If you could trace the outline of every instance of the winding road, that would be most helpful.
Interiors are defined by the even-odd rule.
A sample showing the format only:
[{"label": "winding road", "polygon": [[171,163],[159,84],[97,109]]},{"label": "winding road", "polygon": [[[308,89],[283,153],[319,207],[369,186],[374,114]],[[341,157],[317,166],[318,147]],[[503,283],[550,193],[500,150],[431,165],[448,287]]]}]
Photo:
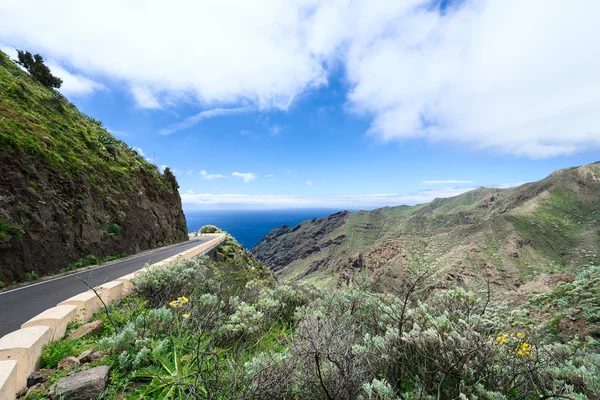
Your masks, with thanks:
[{"label": "winding road", "polygon": [[0,293],[0,337],[20,328],[23,323],[40,313],[71,297],[87,290],[86,286],[77,277],[87,281],[90,286],[94,287],[128,274],[144,267],[145,264],[153,264],[213,239],[212,237],[200,237],[186,242],[158,249],[149,250],[135,256],[113,262],[72,274],[43,281],[19,288]]}]

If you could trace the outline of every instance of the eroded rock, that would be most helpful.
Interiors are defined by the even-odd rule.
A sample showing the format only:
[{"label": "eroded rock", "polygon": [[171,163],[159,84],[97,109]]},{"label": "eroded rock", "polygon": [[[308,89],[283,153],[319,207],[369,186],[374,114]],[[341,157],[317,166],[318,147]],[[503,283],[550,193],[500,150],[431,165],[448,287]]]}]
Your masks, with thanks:
[{"label": "eroded rock", "polygon": [[58,362],[58,364],[57,368],[60,370],[70,370],[80,365],[81,364],[78,358],[73,356],[65,358]]},{"label": "eroded rock", "polygon": [[84,325],[79,328],[72,331],[67,336],[72,339],[79,339],[87,335],[97,336],[101,333],[104,327],[104,323],[100,320],[96,320],[91,322]]},{"label": "eroded rock", "polygon": [[110,369],[108,366],[99,366],[61,379],[57,384],[52,395],[52,399],[56,400],[60,399],[71,400],[88,400],[101,395],[107,389]]}]

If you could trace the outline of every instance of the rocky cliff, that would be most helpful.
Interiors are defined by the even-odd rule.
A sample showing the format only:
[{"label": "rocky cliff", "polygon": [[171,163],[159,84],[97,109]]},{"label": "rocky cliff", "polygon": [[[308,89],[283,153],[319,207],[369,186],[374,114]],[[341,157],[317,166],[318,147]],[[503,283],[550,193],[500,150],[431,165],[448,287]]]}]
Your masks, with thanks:
[{"label": "rocky cliff", "polygon": [[282,279],[310,282],[320,286],[336,286],[346,282],[368,279],[384,289],[399,287],[409,270],[429,270],[441,286],[454,283],[473,285],[489,282],[493,286],[508,291],[526,290],[536,284],[523,285],[544,275],[577,273],[590,265],[600,265],[600,162],[580,167],[558,170],[545,179],[509,189],[480,188],[455,197],[435,200],[427,204],[381,208],[370,212],[340,213],[324,218],[305,221],[295,227],[281,227],[270,232],[251,251]]},{"label": "rocky cliff", "polygon": [[0,52],[0,280],[6,283],[22,280],[27,272],[34,271],[38,274],[51,273],[90,254],[99,258],[122,253],[131,253],[187,239],[187,227],[175,178],[168,170],[164,175],[124,143],[112,137],[102,126],[101,122],[83,115],[59,93],[41,86]]}]

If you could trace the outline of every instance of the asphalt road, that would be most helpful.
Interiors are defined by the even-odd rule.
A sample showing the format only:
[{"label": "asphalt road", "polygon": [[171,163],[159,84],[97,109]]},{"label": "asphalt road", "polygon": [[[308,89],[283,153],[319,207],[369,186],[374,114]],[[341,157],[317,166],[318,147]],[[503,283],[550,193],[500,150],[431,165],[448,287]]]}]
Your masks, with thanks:
[{"label": "asphalt road", "polygon": [[87,290],[86,286],[77,277],[86,280],[90,286],[94,287],[141,269],[147,263],[152,264],[177,254],[212,239],[212,237],[201,237],[190,241],[164,248],[152,250],[135,257],[113,262],[109,264],[61,277],[44,281],[20,288],[0,293],[0,337],[15,330],[20,329],[21,325],[36,315],[71,297]]}]

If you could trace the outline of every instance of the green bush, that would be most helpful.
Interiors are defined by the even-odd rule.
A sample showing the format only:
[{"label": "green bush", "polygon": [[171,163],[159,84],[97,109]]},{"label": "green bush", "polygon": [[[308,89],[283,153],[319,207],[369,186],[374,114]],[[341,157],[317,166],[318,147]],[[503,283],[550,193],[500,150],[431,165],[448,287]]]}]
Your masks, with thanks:
[{"label": "green bush", "polygon": [[2,281],[0,281],[0,289],[3,289],[5,287],[5,283]]},{"label": "green bush", "polygon": [[59,272],[63,273],[85,267],[100,264],[100,260],[95,256],[93,255],[89,255],[84,258],[84,259],[74,262],[70,264],[66,267],[60,269]]},{"label": "green bush", "polygon": [[120,231],[120,227],[118,224],[114,224],[114,223],[107,226],[107,231],[110,236],[115,235],[119,233]]},{"label": "green bush", "polygon": [[193,260],[185,260],[174,264],[156,267],[134,279],[134,292],[147,301],[149,306],[155,308],[165,306],[173,299],[183,296],[189,297],[195,292],[204,288],[212,283],[212,272],[208,265],[210,260],[206,257]]},{"label": "green bush", "polygon": [[205,234],[216,233],[220,232],[220,229],[217,227],[213,225],[206,225],[202,227],[201,228],[199,232],[202,234]]},{"label": "green bush", "polygon": [[37,273],[35,271],[31,271],[27,273],[26,273],[24,277],[25,281],[33,281],[39,278]]}]

